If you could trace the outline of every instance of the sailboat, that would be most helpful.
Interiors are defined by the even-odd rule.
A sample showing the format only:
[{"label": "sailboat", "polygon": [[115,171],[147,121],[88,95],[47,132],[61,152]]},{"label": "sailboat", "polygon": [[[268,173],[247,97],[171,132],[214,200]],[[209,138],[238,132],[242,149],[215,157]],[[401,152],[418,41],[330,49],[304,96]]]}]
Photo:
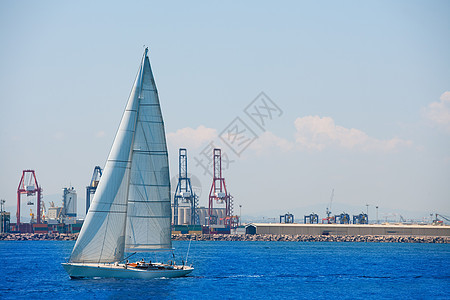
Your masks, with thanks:
[{"label": "sailboat", "polygon": [[125,257],[125,253],[149,252],[165,250],[172,251],[171,232],[171,216],[170,185],[167,147],[163,120],[157,91],[148,56],[148,48],[146,48],[131,92],[97,189],[83,225],[68,262],[62,265],[71,278],[93,277],[126,278],[138,278],[145,279],[163,277],[168,278],[184,276],[193,271],[193,267],[184,264],[178,265],[173,261],[166,263],[147,262],[143,260],[130,264]]}]

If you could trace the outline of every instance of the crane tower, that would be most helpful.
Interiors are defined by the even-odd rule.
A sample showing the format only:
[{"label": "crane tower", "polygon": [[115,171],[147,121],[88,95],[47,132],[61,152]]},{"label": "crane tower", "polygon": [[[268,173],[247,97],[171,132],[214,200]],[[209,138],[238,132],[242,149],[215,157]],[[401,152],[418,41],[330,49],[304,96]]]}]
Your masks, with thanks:
[{"label": "crane tower", "polygon": [[[17,191],[17,210],[16,214],[17,224],[18,228],[20,228],[20,222],[21,200],[21,195],[26,193],[27,197],[37,195],[36,204],[36,223],[39,224],[41,223],[41,213],[42,215],[41,207],[43,203],[42,198],[42,188],[38,184],[34,170],[23,170],[22,174]],[[26,205],[34,205],[33,200],[28,200]]]},{"label": "crane tower", "polygon": [[226,217],[231,217],[233,210],[232,203],[232,197],[227,191],[226,187],[225,180],[222,176],[222,170],[221,149],[215,148],[213,151],[213,180],[209,195],[209,204],[208,209],[209,221],[209,225],[217,224],[218,216],[213,214],[213,204],[215,200],[216,203],[225,204],[225,213]]},{"label": "crane tower", "polygon": [[174,225],[178,225],[178,209],[180,203],[188,203],[190,206],[190,224],[195,225],[200,224],[199,217],[197,210],[198,204],[198,197],[195,193],[192,188],[191,180],[188,176],[187,153],[187,149],[183,148],[179,148],[179,172],[178,181],[176,189],[174,196],[173,204],[174,212],[174,219],[173,221]]},{"label": "crane tower", "polygon": [[102,175],[102,169],[99,167],[101,166],[95,166],[94,170],[89,186],[86,187],[86,213],[87,215],[90,206],[90,202],[91,196],[92,195],[94,194],[96,190],[100,179]]}]

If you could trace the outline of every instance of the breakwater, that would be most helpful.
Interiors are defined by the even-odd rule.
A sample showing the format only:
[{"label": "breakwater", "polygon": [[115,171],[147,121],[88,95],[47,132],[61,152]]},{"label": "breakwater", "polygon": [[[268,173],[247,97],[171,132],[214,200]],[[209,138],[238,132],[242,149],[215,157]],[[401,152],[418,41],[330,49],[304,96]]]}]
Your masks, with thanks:
[{"label": "breakwater", "polygon": [[0,241],[17,241],[38,240],[76,240],[78,236],[78,233],[69,234],[63,233],[4,233],[0,234]]},{"label": "breakwater", "polygon": [[184,240],[207,241],[273,241],[296,242],[373,242],[396,243],[439,243],[450,244],[450,237],[434,236],[403,236],[393,235],[389,236],[373,235],[359,235],[355,236],[345,235],[294,235],[256,234],[252,235],[246,234],[232,234],[228,235],[220,234],[205,234],[201,235],[177,234],[172,236],[172,240]]},{"label": "breakwater", "polygon": [[[173,234],[171,239],[179,241],[186,241],[190,240],[199,241],[273,241],[296,242],[370,242],[393,243],[435,243],[450,244],[450,237],[434,236],[403,236],[393,235],[389,236],[373,235],[359,235],[355,236],[345,235],[295,235],[257,234],[252,235],[246,234]],[[50,233],[46,234],[38,233],[6,233],[0,235],[0,241],[17,241],[40,240],[63,240],[68,241],[77,239],[78,233],[73,234],[57,233]]]}]

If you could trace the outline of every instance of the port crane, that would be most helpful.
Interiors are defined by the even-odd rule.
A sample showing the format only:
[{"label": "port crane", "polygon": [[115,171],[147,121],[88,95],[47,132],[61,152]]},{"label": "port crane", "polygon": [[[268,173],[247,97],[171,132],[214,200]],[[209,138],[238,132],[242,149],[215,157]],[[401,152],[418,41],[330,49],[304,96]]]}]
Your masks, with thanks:
[{"label": "port crane", "polygon": [[[21,195],[25,195],[28,197],[37,195],[36,200],[36,223],[38,224],[42,223],[41,212],[42,214],[41,206],[43,202],[42,198],[42,194],[43,190],[41,186],[39,186],[37,180],[36,175],[34,170],[23,170],[22,174],[17,191],[17,208],[16,215],[17,225],[20,229],[20,223],[21,201]],[[34,205],[33,200],[28,200],[26,205]]]},{"label": "port crane", "polygon": [[95,194],[98,184],[102,175],[102,170],[100,166],[95,166],[94,169],[93,173],[89,186],[86,187],[86,213],[87,215],[91,202],[91,195]]},{"label": "port crane", "polygon": [[449,222],[450,222],[450,218],[440,214],[436,213],[435,214],[435,220],[433,220],[433,224],[442,224],[443,222],[442,220],[438,220],[440,219],[437,217],[439,217]]},{"label": "port crane", "polygon": [[226,188],[225,179],[222,175],[222,168],[221,149],[217,148],[214,148],[213,153],[213,180],[210,191],[209,196],[208,217],[209,215],[208,224],[211,225],[218,224],[218,216],[213,214],[213,205],[214,201],[221,204],[225,203],[225,213],[226,225],[234,225],[239,223],[238,216],[233,216],[233,197],[228,193]]},{"label": "port crane", "polygon": [[197,211],[198,205],[198,197],[192,188],[191,179],[188,175],[187,153],[187,149],[183,148],[179,148],[179,172],[178,181],[175,193],[174,192],[173,207],[174,208],[173,215],[174,215],[173,222],[174,225],[178,225],[178,211],[179,203],[186,203],[190,205],[191,216],[190,220],[190,224],[193,225],[200,224],[199,216]]}]

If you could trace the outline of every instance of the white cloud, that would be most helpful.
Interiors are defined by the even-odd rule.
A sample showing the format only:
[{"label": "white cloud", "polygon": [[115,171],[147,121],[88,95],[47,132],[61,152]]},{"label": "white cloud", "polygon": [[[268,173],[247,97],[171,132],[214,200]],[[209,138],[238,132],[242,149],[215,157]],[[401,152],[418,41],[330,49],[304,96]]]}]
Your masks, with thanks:
[{"label": "white cloud", "polygon": [[[276,152],[286,153],[292,151],[311,150],[321,151],[328,148],[340,149],[346,149],[354,151],[368,151],[389,152],[394,151],[401,147],[410,146],[413,142],[394,137],[388,140],[380,140],[369,136],[361,130],[336,125],[333,119],[329,117],[309,116],[297,118],[294,123],[296,129],[294,141],[282,138],[269,131],[263,133],[244,151],[261,155],[267,155]],[[167,134],[168,141],[169,145],[175,148],[184,147],[194,150],[204,146],[208,143],[212,141],[219,146],[221,145],[220,140],[216,129],[206,127],[202,125],[195,128],[186,127]],[[224,145],[224,150],[229,150]]]},{"label": "white cloud", "polygon": [[329,117],[308,116],[299,118],[294,121],[296,129],[295,139],[297,147],[301,149],[316,150],[320,151],[331,147],[355,150],[372,151],[378,151],[387,152],[395,150],[402,146],[408,146],[412,144],[411,141],[401,140],[403,139],[395,138],[388,140],[380,140],[369,136],[361,130],[350,128],[346,128],[335,124],[334,120]]},{"label": "white cloud", "polygon": [[271,132],[267,131],[262,134],[250,145],[248,149],[255,151],[260,155],[269,153],[273,151],[280,150],[283,152],[291,151],[294,147],[294,143],[285,139],[279,137]]},{"label": "white cloud", "polygon": [[440,102],[432,102],[425,110],[425,116],[431,121],[438,126],[450,132],[450,91],[445,91],[440,97]]},{"label": "white cloud", "polygon": [[196,129],[188,127],[180,129],[175,132],[171,132],[167,134],[168,142],[172,145],[179,147],[198,148],[202,146],[207,142],[209,142],[217,138],[217,130],[212,128],[208,128],[200,124]]}]

